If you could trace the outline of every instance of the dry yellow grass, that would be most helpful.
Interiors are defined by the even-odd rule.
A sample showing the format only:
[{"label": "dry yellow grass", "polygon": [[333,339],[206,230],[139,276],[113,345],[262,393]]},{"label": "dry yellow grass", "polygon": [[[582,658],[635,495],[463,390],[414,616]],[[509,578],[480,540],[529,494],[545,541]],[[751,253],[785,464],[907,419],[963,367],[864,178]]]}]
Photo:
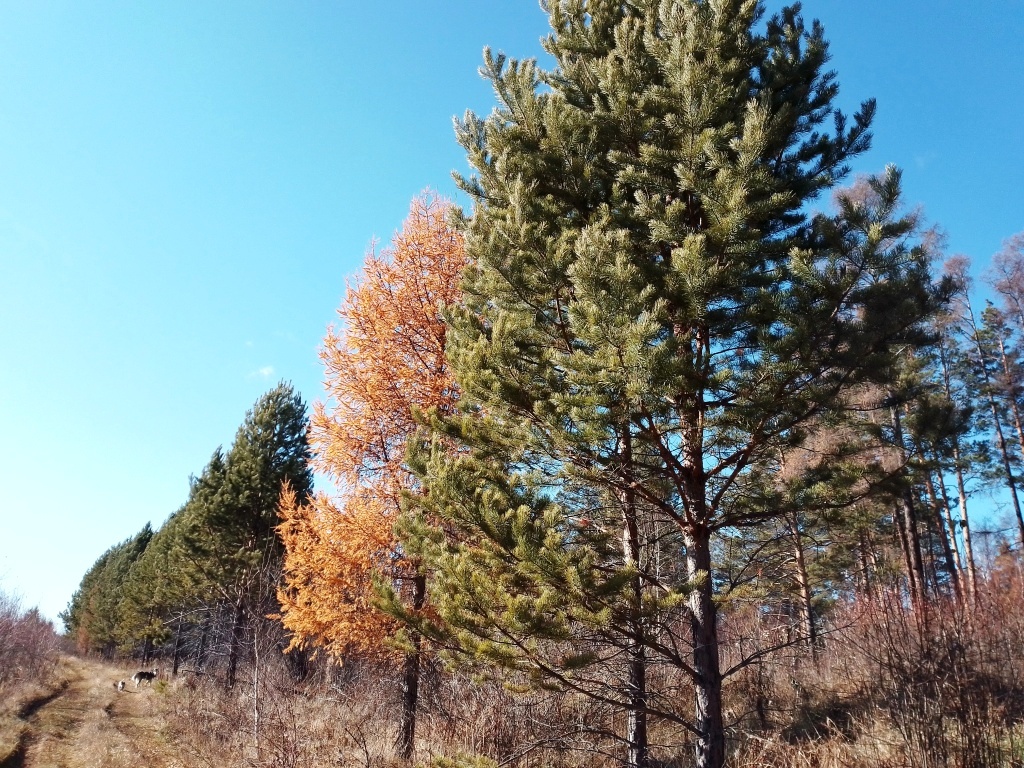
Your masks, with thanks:
[{"label": "dry yellow grass", "polygon": [[19,756],[27,742],[29,733],[29,720],[32,714],[62,692],[68,686],[67,663],[63,659],[42,679],[31,679],[27,681],[12,681],[0,691],[0,768],[21,765]]},{"label": "dry yellow grass", "polygon": [[128,676],[123,670],[97,662],[69,657],[62,660],[53,684],[46,688],[24,689],[16,697],[20,703],[5,705],[0,724],[0,743],[5,751],[0,751],[0,768],[42,768],[52,766],[64,768],[118,768],[142,764],[159,768],[177,768],[185,765],[164,735],[164,704],[158,691],[144,685],[137,693],[132,687],[120,694],[116,688],[117,680]]}]

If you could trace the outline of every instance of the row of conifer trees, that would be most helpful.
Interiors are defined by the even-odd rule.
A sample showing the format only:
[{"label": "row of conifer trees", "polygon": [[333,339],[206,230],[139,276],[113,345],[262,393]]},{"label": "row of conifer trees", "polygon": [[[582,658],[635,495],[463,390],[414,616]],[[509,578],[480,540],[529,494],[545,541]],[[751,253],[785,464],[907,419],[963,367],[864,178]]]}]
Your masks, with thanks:
[{"label": "row of conifer trees", "polygon": [[227,453],[218,448],[198,477],[192,477],[187,501],[155,533],[148,523],[139,533],[105,551],[85,575],[62,617],[66,630],[80,650],[105,656],[134,655],[147,662],[156,654],[167,657],[173,674],[187,658],[198,673],[210,666],[222,670],[228,686],[232,686],[253,625],[274,611],[276,583],[280,572],[282,546],[275,532],[282,483],[308,495],[312,484],[305,403],[289,384],[282,383],[261,397],[247,415]]}]

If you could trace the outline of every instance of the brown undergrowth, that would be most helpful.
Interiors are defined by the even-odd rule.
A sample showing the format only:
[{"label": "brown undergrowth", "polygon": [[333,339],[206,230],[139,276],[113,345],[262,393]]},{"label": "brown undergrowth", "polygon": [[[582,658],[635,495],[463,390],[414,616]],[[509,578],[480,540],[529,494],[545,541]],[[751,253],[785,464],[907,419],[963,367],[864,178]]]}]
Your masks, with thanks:
[{"label": "brown undergrowth", "polygon": [[[993,575],[973,602],[942,598],[912,608],[900,594],[883,592],[836,607],[818,648],[796,645],[768,655],[731,677],[726,687],[729,758],[731,768],[1015,768],[1024,765],[1024,633],[1024,580],[1010,572]],[[398,674],[374,664],[353,662],[343,667],[317,667],[300,682],[291,668],[271,656],[255,676],[251,667],[230,692],[213,676],[185,673],[172,684],[167,698],[169,731],[188,765],[282,768],[324,765],[381,768],[399,765],[394,749],[401,695]],[[512,692],[510,682],[446,670],[435,663],[425,672],[419,711],[415,763],[422,766],[583,767],[621,766],[625,751],[615,735],[623,733],[623,715],[600,704],[560,692]],[[651,723],[652,768],[684,768],[692,763],[692,737],[676,724]],[[758,617],[735,613],[722,624],[723,644],[759,637],[766,644],[778,642],[777,626]],[[651,684],[676,692],[681,714],[692,708],[685,680],[669,671],[652,669]]]}]

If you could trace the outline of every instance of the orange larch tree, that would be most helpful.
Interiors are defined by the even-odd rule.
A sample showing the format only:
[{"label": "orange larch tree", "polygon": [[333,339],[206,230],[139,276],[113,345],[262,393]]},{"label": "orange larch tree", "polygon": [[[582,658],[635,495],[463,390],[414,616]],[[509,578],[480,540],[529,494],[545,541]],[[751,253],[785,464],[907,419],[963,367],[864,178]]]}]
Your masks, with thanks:
[{"label": "orange larch tree", "polygon": [[[403,492],[415,490],[415,480],[405,464],[406,441],[416,430],[413,409],[452,411],[458,395],[445,356],[445,327],[440,310],[461,300],[461,275],[465,262],[462,237],[447,224],[448,203],[425,194],[413,201],[409,217],[383,253],[369,253],[359,278],[350,285],[338,313],[342,326],[329,328],[321,353],[325,369],[326,402],[315,404],[311,427],[315,469],[333,480],[337,493],[318,493],[309,504],[301,504],[289,490],[282,495],[280,533],[285,545],[284,586],[279,595],[284,625],[293,632],[293,647],[319,647],[333,656],[362,655],[386,659],[399,654],[381,641],[398,629],[393,620],[375,607],[374,579],[386,580],[414,612],[423,608],[426,581],[416,562],[402,553],[393,530]],[[413,752],[419,673],[420,638],[414,635],[402,656],[403,710],[397,749],[406,760]]]}]

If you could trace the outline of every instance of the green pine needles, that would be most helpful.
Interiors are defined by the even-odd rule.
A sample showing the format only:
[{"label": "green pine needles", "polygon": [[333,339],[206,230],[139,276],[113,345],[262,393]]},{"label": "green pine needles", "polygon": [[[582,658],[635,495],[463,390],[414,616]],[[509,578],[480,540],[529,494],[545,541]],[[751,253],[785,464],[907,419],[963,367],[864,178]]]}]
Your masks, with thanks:
[{"label": "green pine needles", "polygon": [[[466,304],[450,310],[449,356],[463,395],[461,416],[431,421],[412,460],[426,494],[409,502],[416,512],[406,524],[406,543],[432,571],[431,598],[439,620],[420,628],[470,656],[522,671],[539,684],[576,692],[627,712],[624,742],[630,766],[649,762],[648,722],[670,723],[692,736],[701,768],[722,766],[725,754],[721,684],[746,661],[722,662],[718,615],[728,587],[716,577],[720,538],[788,514],[778,480],[780,461],[815,431],[846,420],[850,395],[889,374],[895,352],[922,339],[920,324],[938,305],[924,250],[909,241],[912,222],[896,217],[900,173],[889,168],[864,200],[845,199],[837,216],[809,215],[809,205],[848,173],[847,160],[869,148],[873,101],[849,118],[833,106],[838,89],[820,24],[805,25],[797,4],[766,20],[762,3],[751,0],[551,0],[547,50],[557,62],[553,71],[486,52],[484,72],[493,84],[499,105],[485,120],[469,113],[456,129],[475,174],[458,180],[474,205],[464,224],[472,267],[465,278]],[[693,695],[681,693],[672,675],[691,681]]]}]

